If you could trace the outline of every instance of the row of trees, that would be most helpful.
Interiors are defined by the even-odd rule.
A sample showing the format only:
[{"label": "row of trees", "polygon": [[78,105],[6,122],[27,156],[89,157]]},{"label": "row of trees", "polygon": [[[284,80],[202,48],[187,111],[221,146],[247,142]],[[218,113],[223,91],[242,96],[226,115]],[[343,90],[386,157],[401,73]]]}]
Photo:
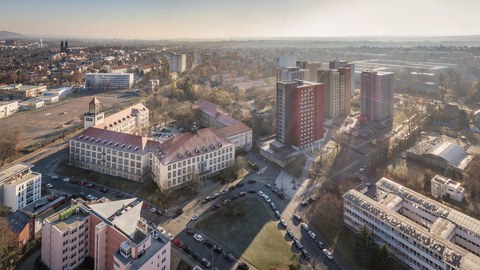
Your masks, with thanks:
[{"label": "row of trees", "polygon": [[18,127],[12,127],[0,132],[0,166],[3,166],[8,159],[13,158],[17,153],[18,148],[23,138],[23,130]]},{"label": "row of trees", "polygon": [[369,269],[378,270],[390,269],[391,270],[399,270],[404,268],[389,254],[387,246],[385,244],[379,247],[374,241],[373,236],[369,230],[364,226],[355,236],[355,256],[356,260],[360,265]]}]

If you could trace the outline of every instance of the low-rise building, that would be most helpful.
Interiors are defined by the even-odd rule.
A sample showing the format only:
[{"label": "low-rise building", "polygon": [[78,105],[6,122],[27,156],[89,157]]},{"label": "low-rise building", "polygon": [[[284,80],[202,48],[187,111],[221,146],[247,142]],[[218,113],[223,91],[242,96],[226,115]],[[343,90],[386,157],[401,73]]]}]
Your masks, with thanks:
[{"label": "low-rise building", "polygon": [[39,98],[34,98],[36,99],[30,99],[19,103],[19,109],[23,111],[30,110],[38,109],[44,107],[45,105],[45,101]]},{"label": "low-rise building", "polygon": [[444,196],[449,196],[453,200],[461,202],[464,198],[465,189],[459,183],[440,175],[435,175],[431,180],[431,194],[436,198],[440,198]]},{"label": "low-rise building", "polygon": [[214,128],[228,139],[235,145],[236,149],[243,149],[247,151],[251,149],[252,145],[252,129],[240,121],[231,117],[229,113],[219,106],[206,100],[197,100],[194,104],[193,108],[198,110],[198,118],[200,126],[205,127],[210,127]]},{"label": "low-rise building", "polygon": [[22,247],[29,242],[33,240],[35,236],[35,232],[34,228],[35,224],[35,219],[30,217],[26,214],[19,210],[13,212],[8,215],[8,223],[9,227],[18,237],[18,242],[20,247]]},{"label": "low-rise building", "polygon": [[6,96],[10,99],[25,100],[25,99],[34,98],[42,95],[42,93],[46,91],[46,86],[44,85],[31,85],[15,84],[11,84],[9,85],[0,87],[0,95]]},{"label": "low-rise building", "polygon": [[42,231],[42,248],[41,257],[43,262],[51,269],[74,269],[80,265],[86,256],[91,256],[94,260],[94,269],[159,269],[166,270],[170,269],[170,242],[154,228],[150,228],[140,216],[143,202],[135,198],[113,201],[104,200],[100,203],[88,204],[80,200],[74,201],[72,206],[45,219]]},{"label": "low-rise building", "polygon": [[18,102],[17,100],[13,100],[11,101],[0,101],[0,118],[3,118],[8,116],[14,113],[18,112],[19,106],[18,107]]},{"label": "low-rise building", "polygon": [[10,208],[11,211],[14,212],[40,199],[41,197],[41,174],[31,170],[33,166],[32,164],[24,163],[18,163],[0,171],[0,180],[2,199],[3,205]]},{"label": "low-rise building", "polygon": [[85,87],[88,89],[104,90],[117,89],[130,89],[133,85],[134,73],[119,73],[121,74],[113,73],[86,73],[85,76]]}]

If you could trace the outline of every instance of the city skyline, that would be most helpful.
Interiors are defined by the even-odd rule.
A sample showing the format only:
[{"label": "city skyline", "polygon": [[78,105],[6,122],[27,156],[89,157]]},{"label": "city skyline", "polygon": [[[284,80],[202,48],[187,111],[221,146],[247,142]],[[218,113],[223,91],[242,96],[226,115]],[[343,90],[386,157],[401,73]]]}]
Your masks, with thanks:
[{"label": "city skyline", "polygon": [[327,1],[301,0],[295,2],[295,7],[291,8],[291,3],[285,0],[273,1],[218,1],[208,0],[199,2],[195,1],[174,2],[145,0],[140,3],[127,1],[106,1],[96,2],[89,0],[78,3],[50,0],[37,2],[21,1],[2,1],[0,15],[1,30],[16,32],[28,36],[45,37],[97,38],[142,39],[224,39],[247,38],[324,37],[367,36],[429,36],[474,35],[480,33],[476,27],[475,13],[480,7],[480,3],[472,0],[464,0],[461,4],[445,0],[427,0],[419,2],[408,0],[400,2],[395,1],[347,0],[340,3]]}]

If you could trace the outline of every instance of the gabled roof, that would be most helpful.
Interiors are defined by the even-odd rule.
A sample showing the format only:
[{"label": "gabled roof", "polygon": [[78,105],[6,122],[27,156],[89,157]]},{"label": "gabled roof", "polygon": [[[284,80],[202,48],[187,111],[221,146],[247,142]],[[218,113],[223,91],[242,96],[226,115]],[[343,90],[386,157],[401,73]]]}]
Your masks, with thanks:
[{"label": "gabled roof", "polygon": [[109,129],[121,124],[123,122],[121,121],[126,121],[136,116],[141,112],[145,112],[148,113],[148,109],[145,105],[141,103],[137,103],[137,104],[131,106],[123,110],[109,116],[105,118],[104,122],[95,126],[95,127],[103,129]]},{"label": "gabled roof", "polygon": [[8,223],[10,228],[16,233],[20,233],[30,221],[30,218],[24,213],[18,210],[17,211],[9,214],[8,217]]}]

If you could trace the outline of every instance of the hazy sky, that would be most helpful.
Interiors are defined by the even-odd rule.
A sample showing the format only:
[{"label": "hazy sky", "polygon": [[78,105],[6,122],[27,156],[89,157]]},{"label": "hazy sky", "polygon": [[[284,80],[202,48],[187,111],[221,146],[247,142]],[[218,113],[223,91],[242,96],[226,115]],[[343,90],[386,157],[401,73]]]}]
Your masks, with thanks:
[{"label": "hazy sky", "polygon": [[424,35],[431,36],[480,34],[478,15],[480,8],[480,0],[170,0],[71,0],[0,0],[0,29],[30,35],[81,37],[158,39],[167,38],[231,38],[254,37],[293,37],[407,35]]}]

